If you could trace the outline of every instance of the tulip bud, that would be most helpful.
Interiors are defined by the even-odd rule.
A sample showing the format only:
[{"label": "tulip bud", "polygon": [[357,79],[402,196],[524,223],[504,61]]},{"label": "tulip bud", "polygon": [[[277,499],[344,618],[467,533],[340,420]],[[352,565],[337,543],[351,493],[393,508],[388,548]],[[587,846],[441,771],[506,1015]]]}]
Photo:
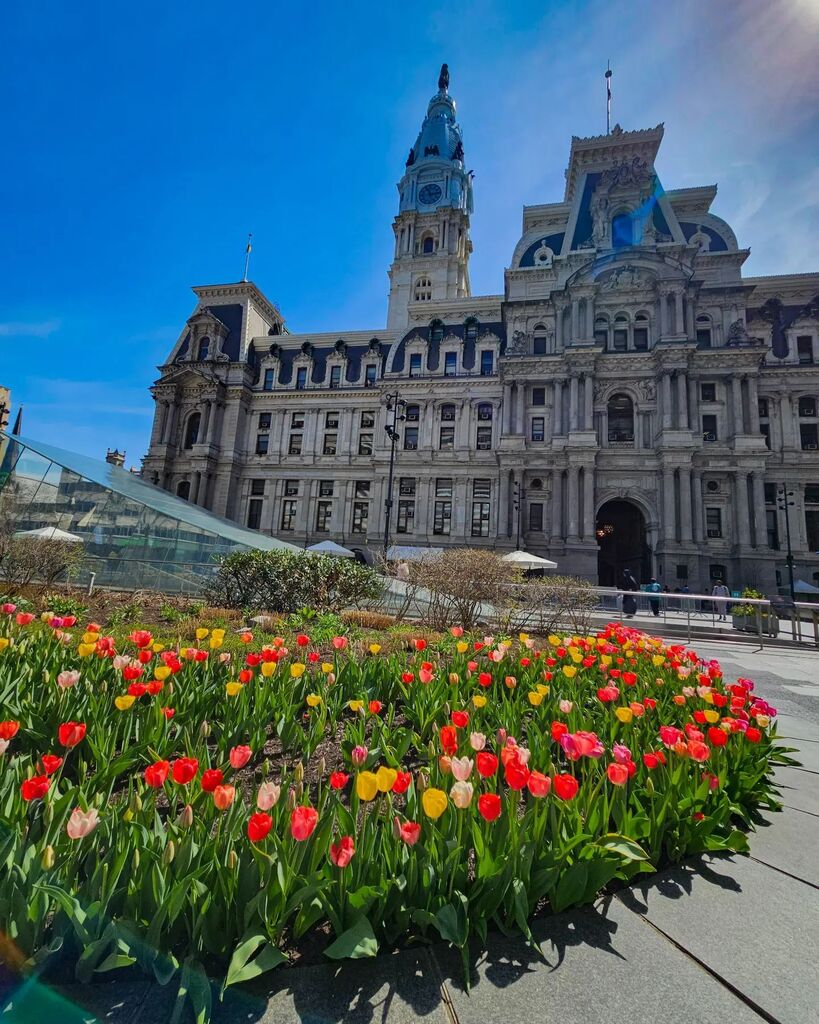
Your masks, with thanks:
[{"label": "tulip bud", "polygon": [[228,854],[227,861],[227,865],[228,869],[232,871],[236,869],[238,862],[238,857],[235,850],[231,849]]},{"label": "tulip bud", "polygon": [[392,829],[394,838],[399,839],[401,838],[401,832],[400,821],[397,815],[393,820],[393,825]]},{"label": "tulip bud", "polygon": [[428,779],[426,773],[422,771],[419,771],[416,781],[416,788],[418,792],[422,792],[428,788]]},{"label": "tulip bud", "polygon": [[173,861],[175,857],[175,845],[173,840],[170,839],[163,853],[162,861],[165,866],[170,865]]},{"label": "tulip bud", "polygon": [[302,781],[304,777],[304,767],[302,762],[298,762],[295,766],[294,771],[294,778],[297,783]]},{"label": "tulip bud", "polygon": [[292,811],[295,808],[297,800],[295,791],[291,788],[288,792],[287,803],[287,808]]},{"label": "tulip bud", "polygon": [[446,717],[449,718],[451,714],[451,707],[449,702],[447,701],[444,705],[443,711]]},{"label": "tulip bud", "polygon": [[[452,671],[449,675],[449,683],[455,685],[461,680],[458,674]],[[399,837],[400,839],[400,834]]]},{"label": "tulip bud", "polygon": [[324,777],[326,770],[326,759],[322,756],[318,764],[318,773],[320,778]]},{"label": "tulip bud", "polygon": [[331,672],[326,675],[326,678],[328,685],[332,685],[336,682],[336,677],[334,673]]},{"label": "tulip bud", "polygon": [[650,775],[645,779],[645,788],[647,793],[652,794],[655,792],[655,787],[652,779]]},{"label": "tulip bud", "polygon": [[53,821],[54,813],[53,806],[51,802],[45,804],[43,815],[43,820],[46,826],[50,826]]},{"label": "tulip bud", "polygon": [[126,809],[122,816],[122,820],[126,822],[133,821],[134,815],[130,808],[126,808]]},{"label": "tulip bud", "polygon": [[139,813],[142,809],[143,804],[139,793],[135,792],[134,791],[129,802],[129,809],[133,815]]},{"label": "tulip bud", "polygon": [[136,870],[139,866],[141,857],[140,856],[140,852],[138,848],[135,848],[133,856],[133,868]]},{"label": "tulip bud", "polygon": [[43,870],[50,870],[53,868],[55,861],[55,853],[54,849],[51,845],[47,845],[42,851],[40,860],[41,866]]},{"label": "tulip bud", "polygon": [[200,738],[205,739],[209,737],[211,730],[210,726],[207,720],[203,720],[200,726],[199,733]]},{"label": "tulip bud", "polygon": [[177,824],[182,828],[186,829],[191,827],[193,823],[193,809],[191,805],[187,803],[180,813],[177,819]]}]

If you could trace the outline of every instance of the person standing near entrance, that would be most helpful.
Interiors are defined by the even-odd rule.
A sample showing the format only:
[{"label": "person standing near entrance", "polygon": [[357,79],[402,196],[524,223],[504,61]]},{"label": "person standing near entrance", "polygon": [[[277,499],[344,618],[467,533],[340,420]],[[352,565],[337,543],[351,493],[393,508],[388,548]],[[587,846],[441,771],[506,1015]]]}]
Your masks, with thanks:
[{"label": "person standing near entrance", "polygon": [[[646,589],[650,594],[659,594],[662,589],[656,578],[652,577]],[[651,597],[649,602],[653,616],[658,617],[660,612],[660,599],[657,597]]]},{"label": "person standing near entrance", "polygon": [[723,581],[718,579],[712,591],[712,596],[716,597],[721,599],[714,602],[716,610],[718,614],[718,620],[726,620],[727,603],[726,599],[730,597],[730,591]]},{"label": "person standing near entrance", "polygon": [[623,597],[623,612],[625,616],[629,618],[633,617],[637,609],[637,602],[631,593],[639,591],[639,585],[629,569],[625,569],[623,575],[622,590],[626,591]]}]

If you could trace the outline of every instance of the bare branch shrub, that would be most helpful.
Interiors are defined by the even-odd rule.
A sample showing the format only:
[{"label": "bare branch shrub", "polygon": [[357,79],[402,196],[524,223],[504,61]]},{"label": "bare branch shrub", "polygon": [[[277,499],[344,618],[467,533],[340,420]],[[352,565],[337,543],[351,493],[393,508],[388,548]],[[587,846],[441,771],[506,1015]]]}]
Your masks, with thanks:
[{"label": "bare branch shrub", "polygon": [[545,635],[564,629],[583,636],[589,632],[593,623],[593,616],[598,604],[598,597],[591,583],[586,580],[569,576],[552,576],[527,580],[521,589],[520,601],[522,613],[520,623],[530,630]]},{"label": "bare branch shrub", "polygon": [[442,630],[452,625],[459,625],[471,630],[483,618],[508,618],[509,607],[514,600],[514,586],[520,579],[520,571],[493,551],[486,549],[456,548],[409,564],[409,586],[415,588],[415,601],[425,621],[431,628]]}]

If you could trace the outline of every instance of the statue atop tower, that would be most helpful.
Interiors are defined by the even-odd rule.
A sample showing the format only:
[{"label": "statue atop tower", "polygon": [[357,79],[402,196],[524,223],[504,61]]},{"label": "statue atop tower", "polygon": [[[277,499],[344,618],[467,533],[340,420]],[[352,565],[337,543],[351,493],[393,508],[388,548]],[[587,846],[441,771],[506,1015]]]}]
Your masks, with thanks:
[{"label": "statue atop tower", "polygon": [[439,92],[448,92],[449,84],[449,72],[447,63],[443,63],[441,67],[438,83]]}]

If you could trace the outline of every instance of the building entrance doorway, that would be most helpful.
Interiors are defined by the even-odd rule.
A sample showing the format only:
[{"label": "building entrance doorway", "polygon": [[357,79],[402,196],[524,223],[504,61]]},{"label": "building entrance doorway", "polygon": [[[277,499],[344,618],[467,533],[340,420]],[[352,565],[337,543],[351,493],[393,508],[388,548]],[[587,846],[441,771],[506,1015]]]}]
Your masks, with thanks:
[{"label": "building entrance doorway", "polygon": [[651,553],[648,545],[645,519],[638,507],[626,500],[613,500],[604,504],[598,512],[596,524],[596,538],[599,546],[598,561],[598,585],[621,587],[624,569],[630,569],[639,583],[647,583],[651,575]]}]

